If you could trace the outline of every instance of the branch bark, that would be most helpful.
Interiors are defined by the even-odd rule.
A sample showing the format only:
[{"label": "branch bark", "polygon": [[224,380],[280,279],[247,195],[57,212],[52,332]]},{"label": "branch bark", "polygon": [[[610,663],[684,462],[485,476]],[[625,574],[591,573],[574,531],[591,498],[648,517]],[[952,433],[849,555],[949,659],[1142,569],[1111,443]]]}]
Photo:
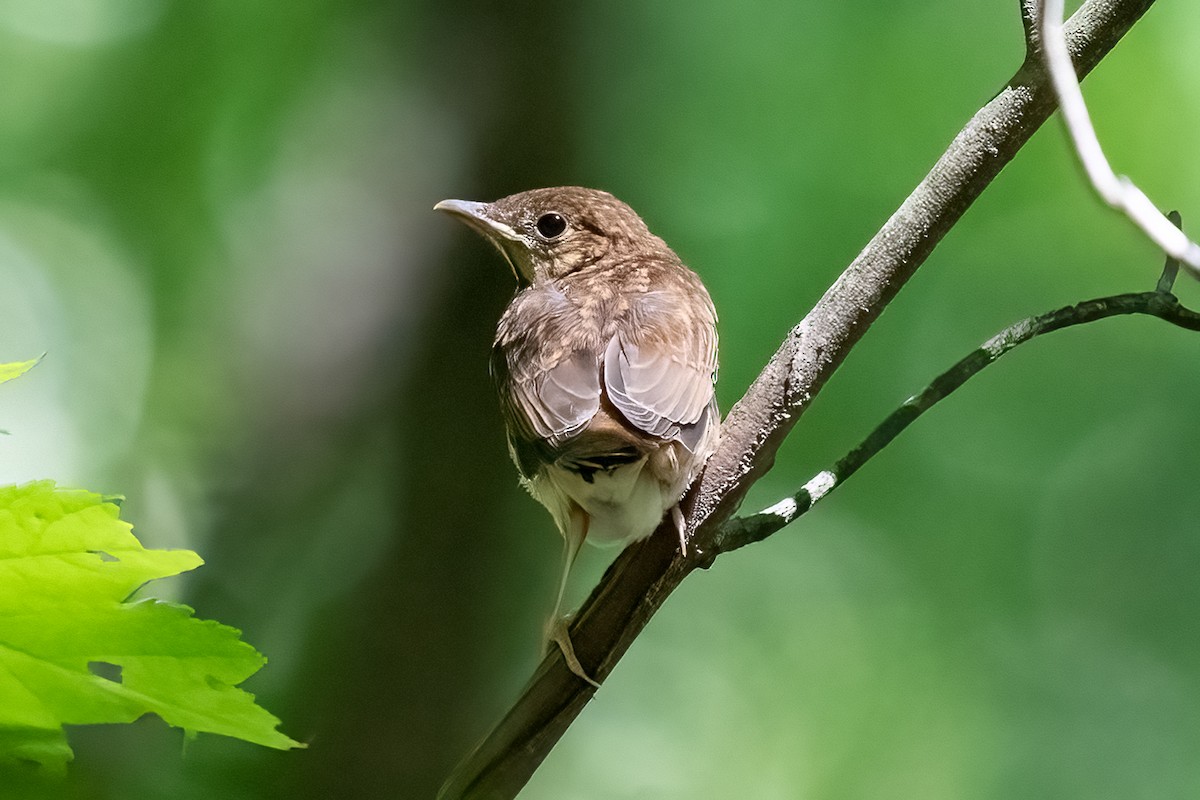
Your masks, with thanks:
[{"label": "branch bark", "polygon": [[[846,355],[942,238],[1054,109],[1055,101],[1031,26],[1026,25],[1026,60],[995,98],[975,114],[918,186],[784,342],[724,422],[722,443],[685,502],[691,544],[687,558],[677,557],[676,538],[669,520],[648,539],[631,545],[615,561],[577,615],[570,632],[577,656],[589,673],[602,682],[673,589],[696,568],[708,568],[717,555],[722,526],[737,508],[751,485],[772,466],[778,447]],[[541,663],[510,712],[450,775],[439,796],[443,798],[509,798],[515,796],[596,691],[569,672],[556,648]],[[1066,24],[1066,37],[1079,75],[1088,73],[1146,11],[1154,0],[1088,0]],[[1031,18],[1032,0],[1021,0],[1022,21]]]}]

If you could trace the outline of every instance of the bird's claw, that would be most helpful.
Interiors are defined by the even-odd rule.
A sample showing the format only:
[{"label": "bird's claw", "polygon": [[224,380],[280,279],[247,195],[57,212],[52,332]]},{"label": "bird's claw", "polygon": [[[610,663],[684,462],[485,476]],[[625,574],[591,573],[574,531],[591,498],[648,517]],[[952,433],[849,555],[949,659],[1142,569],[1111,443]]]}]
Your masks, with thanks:
[{"label": "bird's claw", "polygon": [[561,617],[556,615],[548,621],[546,629],[545,649],[548,649],[550,642],[554,642],[562,654],[566,664],[571,672],[594,687],[599,688],[600,684],[590,676],[580,663],[575,653],[569,634],[570,616]]},{"label": "bird's claw", "polygon": [[681,509],[678,504],[671,507],[670,512],[671,519],[676,529],[680,544],[681,556],[687,557],[687,536],[686,523]]}]

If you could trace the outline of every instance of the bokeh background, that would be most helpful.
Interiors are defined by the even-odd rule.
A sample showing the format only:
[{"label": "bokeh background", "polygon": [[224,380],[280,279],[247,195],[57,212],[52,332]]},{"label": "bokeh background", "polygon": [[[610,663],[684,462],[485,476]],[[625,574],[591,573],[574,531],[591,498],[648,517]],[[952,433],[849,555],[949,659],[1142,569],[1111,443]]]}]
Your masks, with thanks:
[{"label": "bokeh background", "polygon": [[[626,200],[705,278],[721,315],[723,408],[737,399],[782,338],[914,186],[964,122],[1014,72],[1022,54],[1017,2],[526,2],[3,0],[0,4],[0,360],[46,359],[0,396],[0,482],[46,478],[128,497],[123,512],[148,544],[199,550],[207,566],[153,590],[236,627],[271,660],[247,685],[308,750],[281,753],[207,735],[190,742],[156,720],[70,731],[77,756],[67,783],[46,796],[80,798],[429,798],[453,764],[500,716],[533,670],[561,548],[548,516],[517,487],[485,367],[494,323],[514,288],[507,267],[465,227],[430,210],[440,198],[490,199],[535,186],[572,183],[604,187]],[[521,795],[534,798],[840,798],[1179,797],[1200,795],[1200,338],[1149,319],[1114,319],[1025,345],[949,399],[797,525],[690,578],[654,620]],[[941,245],[837,375],[746,503],[749,511],[775,501],[843,453],[902,400],[1008,322],[1091,296],[1153,288],[1163,258],[1085,188],[1055,119],[1019,155]],[[1113,164],[1200,231],[1200,4],[1162,0],[1087,81],[1086,93]],[[571,592],[581,600],[613,552],[586,553]],[[1200,306],[1200,289],[1181,278],[1179,295]]]}]

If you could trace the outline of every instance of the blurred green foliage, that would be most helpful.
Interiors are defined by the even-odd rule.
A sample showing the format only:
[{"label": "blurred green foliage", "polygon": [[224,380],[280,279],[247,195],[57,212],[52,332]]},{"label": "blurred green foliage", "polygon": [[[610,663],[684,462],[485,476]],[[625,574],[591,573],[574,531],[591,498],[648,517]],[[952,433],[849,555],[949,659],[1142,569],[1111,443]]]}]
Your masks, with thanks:
[{"label": "blurred green foliage", "polygon": [[[441,198],[489,199],[530,187],[574,182],[608,189],[629,202],[708,282],[721,316],[723,406],[736,400],[781,339],[919,180],[960,126],[1014,72],[1022,54],[1016,2],[779,3],[447,3],[6,0],[0,4],[0,362],[46,352],[44,363],[0,396],[0,484],[45,477],[131,497],[124,509],[149,546],[188,546],[209,563],[186,587],[186,602],[240,629],[271,661],[247,686],[309,749],[284,754],[205,736],[186,747],[159,720],[70,734],[77,756],[68,783],[45,796],[100,798],[429,797],[452,764],[506,708],[536,663],[541,622],[551,603],[560,548],[550,520],[515,484],[485,368],[492,328],[513,287],[501,260],[431,206]],[[800,524],[693,577],[670,600],[522,794],[530,798],[1193,796],[1200,790],[1200,581],[1200,430],[1191,419],[1200,393],[1200,339],[1152,320],[1115,319],[1024,345],[926,417]],[[771,503],[840,455],[911,392],[1008,322],[1083,298],[1153,287],[1162,256],[1089,193],[1053,120],[965,216],[836,375],[747,503]],[[1161,1],[1085,83],[1095,120],[1114,166],[1200,230],[1200,161],[1191,148],[1200,114],[1200,5]],[[573,592],[581,598],[612,553],[586,552]],[[1179,295],[1196,307],[1200,291],[1181,278]]]}]

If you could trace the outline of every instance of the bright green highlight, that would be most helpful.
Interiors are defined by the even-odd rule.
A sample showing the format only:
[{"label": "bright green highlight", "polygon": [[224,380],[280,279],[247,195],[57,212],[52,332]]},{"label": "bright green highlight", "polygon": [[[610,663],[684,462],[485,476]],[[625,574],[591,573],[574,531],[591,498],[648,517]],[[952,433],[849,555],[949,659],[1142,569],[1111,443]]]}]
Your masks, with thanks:
[{"label": "bright green highlight", "polygon": [[279,720],[254,703],[253,696],[235,687],[263,666],[266,658],[239,638],[240,630],[195,617],[187,606],[147,599],[129,603],[129,596],[146,582],[195,569],[203,560],[188,550],[148,550],[141,545],[115,505],[95,493],[58,488],[48,480],[21,486],[0,487],[0,761],[28,761],[58,771],[73,757],[62,728],[64,724],[125,723],[151,712],[186,731],[217,733],[280,749],[302,746],[276,730]]},{"label": "bright green highlight", "polygon": [[0,384],[16,378],[25,373],[39,362],[41,358],[28,361],[5,363],[0,364]]}]

